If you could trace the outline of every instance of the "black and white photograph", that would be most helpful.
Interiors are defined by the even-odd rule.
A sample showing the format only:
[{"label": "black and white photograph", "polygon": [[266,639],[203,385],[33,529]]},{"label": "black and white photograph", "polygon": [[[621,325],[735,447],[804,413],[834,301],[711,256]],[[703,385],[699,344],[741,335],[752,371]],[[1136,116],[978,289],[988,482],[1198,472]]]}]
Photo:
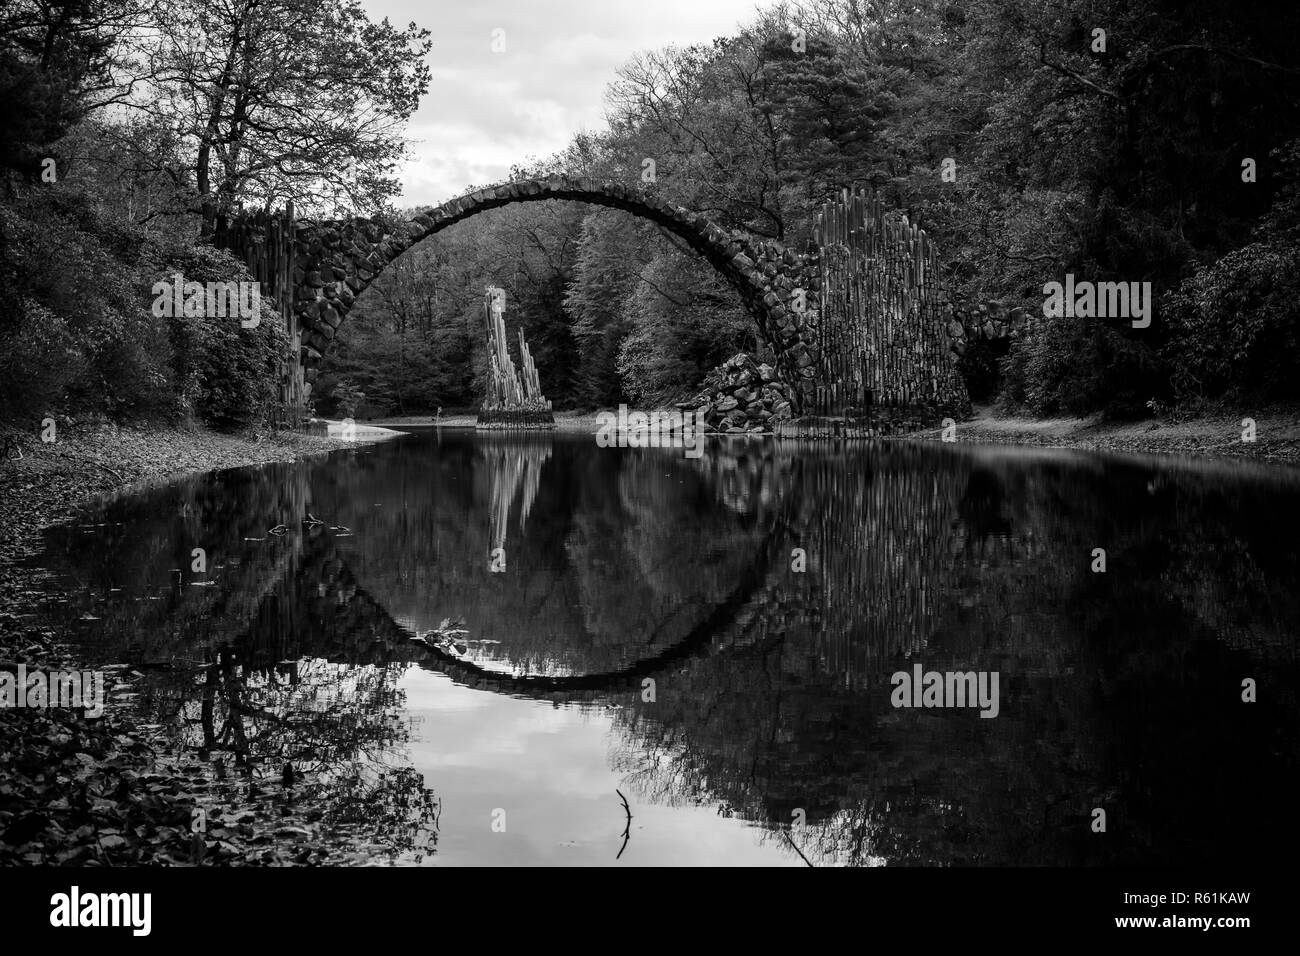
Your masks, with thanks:
[{"label": "black and white photograph", "polygon": [[[199,944],[219,899],[261,943],[341,942],[352,908],[400,907],[438,943],[442,921],[525,898],[557,920],[605,909],[652,934],[641,905],[654,896],[693,898],[703,921],[761,900],[791,918],[832,892],[877,920],[960,937],[978,918],[1009,943],[1089,937],[1236,945],[1286,918],[1282,875],[1300,848],[1300,4],[1282,0],[0,0],[0,921],[7,940]],[[571,868],[539,889],[494,872],[452,883],[425,869]],[[678,879],[586,877],[572,868],[677,869]],[[821,880],[772,868],[858,870]]]}]

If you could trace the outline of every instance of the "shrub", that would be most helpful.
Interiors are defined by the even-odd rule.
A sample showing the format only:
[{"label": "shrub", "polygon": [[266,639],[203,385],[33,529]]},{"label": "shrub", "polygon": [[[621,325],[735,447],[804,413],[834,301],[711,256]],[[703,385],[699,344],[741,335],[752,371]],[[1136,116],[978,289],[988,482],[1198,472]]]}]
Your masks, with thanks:
[{"label": "shrub", "polygon": [[72,194],[37,189],[0,208],[0,280],[7,292],[0,300],[0,333],[7,344],[0,365],[5,416],[18,419],[55,409],[102,412],[115,418],[167,416],[176,410],[170,382],[169,344],[165,324],[142,307],[141,294],[144,279],[134,258],[143,241],[128,228],[104,222],[95,214],[88,199]]},{"label": "shrub", "polygon": [[366,399],[365,393],[350,380],[344,379],[337,382],[333,387],[331,395],[339,414],[345,418],[354,418],[358,408]]},{"label": "shrub", "polygon": [[1173,370],[1175,397],[1181,402],[1207,398],[1289,399],[1300,396],[1300,382],[1293,376],[1300,356],[1300,242],[1285,237],[1251,243],[1198,270],[1165,298],[1163,305],[1170,325],[1170,340],[1164,352]]},{"label": "shrub", "polygon": [[1061,317],[1041,320],[1013,343],[1007,355],[1000,364],[1003,382],[1001,396],[1003,405],[1026,408],[1036,415],[1063,414],[1082,415],[1101,410],[1109,417],[1135,417],[1149,413],[1148,400],[1168,393],[1167,376],[1158,355],[1151,348],[1099,320]]},{"label": "shrub", "polygon": [[96,212],[91,198],[60,187],[27,191],[0,208],[0,280],[7,292],[0,300],[0,331],[5,347],[0,354],[0,416],[19,423],[51,412],[98,413],[114,419],[174,420],[190,413],[219,428],[257,424],[269,416],[277,397],[280,363],[287,354],[288,343],[275,312],[264,302],[260,325],[244,330],[237,318],[167,318],[153,315],[153,283],[177,273],[194,282],[251,280],[243,265],[227,254],[205,247],[159,246],[132,224],[109,221]]},{"label": "shrub", "polygon": [[40,416],[61,406],[64,392],[84,371],[84,357],[64,318],[30,297],[23,297],[14,302],[4,324],[4,358],[0,360],[0,408],[5,422],[25,427]]},{"label": "shrub", "polygon": [[[261,301],[261,314],[257,326],[244,329],[238,316],[169,317],[170,335],[174,348],[173,371],[181,409],[215,428],[229,430],[261,424],[272,418],[278,398],[281,365],[289,355],[289,343],[279,316],[268,300]],[[251,281],[245,266],[226,252],[206,247],[165,250],[154,280],[179,272],[185,281],[210,282]]]}]

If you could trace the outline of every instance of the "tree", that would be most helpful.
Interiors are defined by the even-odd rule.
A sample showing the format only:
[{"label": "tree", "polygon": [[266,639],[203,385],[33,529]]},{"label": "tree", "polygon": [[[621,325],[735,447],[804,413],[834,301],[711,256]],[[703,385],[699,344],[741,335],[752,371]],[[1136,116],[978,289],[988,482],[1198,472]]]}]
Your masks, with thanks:
[{"label": "tree", "polygon": [[577,394],[580,403],[588,407],[611,407],[626,399],[618,364],[619,347],[633,325],[621,307],[636,285],[645,254],[647,230],[639,226],[629,227],[627,215],[602,210],[591,213],[584,219],[573,270],[564,305],[572,320],[572,334],[579,352]]},{"label": "tree", "polygon": [[10,0],[0,12],[0,99],[6,106],[0,117],[0,166],[32,179],[42,172],[42,160],[52,156],[52,146],[77,122],[96,109],[120,100],[122,92],[113,71],[124,63],[119,38],[140,21],[134,5],[125,0]]},{"label": "tree", "polygon": [[760,235],[784,238],[788,217],[781,191],[787,177],[786,160],[790,145],[786,116],[769,108],[766,72],[768,23],[737,38],[717,39],[711,47],[696,46],[639,54],[623,67],[608,93],[613,150],[625,159],[623,179],[640,179],[644,158],[654,160],[657,187],[668,197],[728,226],[741,226]]},{"label": "tree", "polygon": [[391,174],[405,150],[400,131],[427,89],[430,73],[422,59],[431,47],[429,32],[410,24],[400,31],[385,20],[372,24],[357,0],[155,0],[153,31],[139,40],[148,94],[133,101],[137,108],[174,123],[190,154],[197,202],[205,232],[211,232],[216,218],[244,202],[267,204],[292,199],[300,209],[379,211],[400,186]]}]

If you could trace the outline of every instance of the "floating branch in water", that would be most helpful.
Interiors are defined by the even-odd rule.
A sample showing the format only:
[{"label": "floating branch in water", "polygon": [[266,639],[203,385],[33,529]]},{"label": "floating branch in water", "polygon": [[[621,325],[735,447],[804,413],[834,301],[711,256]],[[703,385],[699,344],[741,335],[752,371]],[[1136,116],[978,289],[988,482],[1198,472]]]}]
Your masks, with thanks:
[{"label": "floating branch in water", "polygon": [[626,798],[619,789],[615,789],[622,801],[626,816],[626,823],[625,828],[622,834],[623,842],[617,855],[616,860],[620,858],[626,847],[630,839],[630,828],[632,820],[632,815],[630,812],[630,807]]}]

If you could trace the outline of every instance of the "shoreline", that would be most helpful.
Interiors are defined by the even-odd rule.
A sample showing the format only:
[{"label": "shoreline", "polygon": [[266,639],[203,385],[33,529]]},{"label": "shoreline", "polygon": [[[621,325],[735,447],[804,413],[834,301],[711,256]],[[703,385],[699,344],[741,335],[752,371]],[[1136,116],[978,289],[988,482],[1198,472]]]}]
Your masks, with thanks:
[{"label": "shoreline", "polygon": [[[956,424],[956,442],[1075,450],[1101,453],[1154,455],[1207,460],[1241,460],[1278,465],[1300,465],[1300,409],[1270,408],[1248,413],[1219,412],[1179,420],[1169,417],[1128,422],[1104,422],[1099,416],[1035,419],[1004,415],[979,407],[971,419]],[[942,441],[944,428],[932,428],[898,437],[902,440]],[[1255,424],[1255,441],[1244,441],[1242,420],[1249,417]]]},{"label": "shoreline", "polygon": [[[477,413],[462,413],[464,414],[443,415],[440,419],[426,415],[391,416],[373,419],[357,419],[358,427],[367,426],[387,428],[399,428],[408,427],[462,429],[475,430]],[[597,412],[584,413],[576,412],[554,412],[555,431],[595,431],[598,427],[596,423]],[[539,429],[536,431],[549,431],[552,429]]]},{"label": "shoreline", "polygon": [[[1300,408],[1273,407],[1251,412],[1216,412],[1180,419],[1170,416],[1127,422],[1104,422],[1099,415],[1042,419],[1000,414],[987,407],[977,407],[971,419],[956,423],[955,442],[1065,449],[1103,453],[1157,455],[1214,460],[1246,460],[1271,464],[1300,465]],[[474,429],[475,416],[470,414],[444,416],[439,424],[428,416],[399,416],[368,420],[365,424],[392,428],[415,427],[423,428]],[[596,413],[556,412],[556,432],[597,432]],[[944,428],[935,427],[881,439],[887,441],[942,441]],[[1254,442],[1242,441],[1242,420],[1248,417],[1255,421],[1256,435]]]}]

